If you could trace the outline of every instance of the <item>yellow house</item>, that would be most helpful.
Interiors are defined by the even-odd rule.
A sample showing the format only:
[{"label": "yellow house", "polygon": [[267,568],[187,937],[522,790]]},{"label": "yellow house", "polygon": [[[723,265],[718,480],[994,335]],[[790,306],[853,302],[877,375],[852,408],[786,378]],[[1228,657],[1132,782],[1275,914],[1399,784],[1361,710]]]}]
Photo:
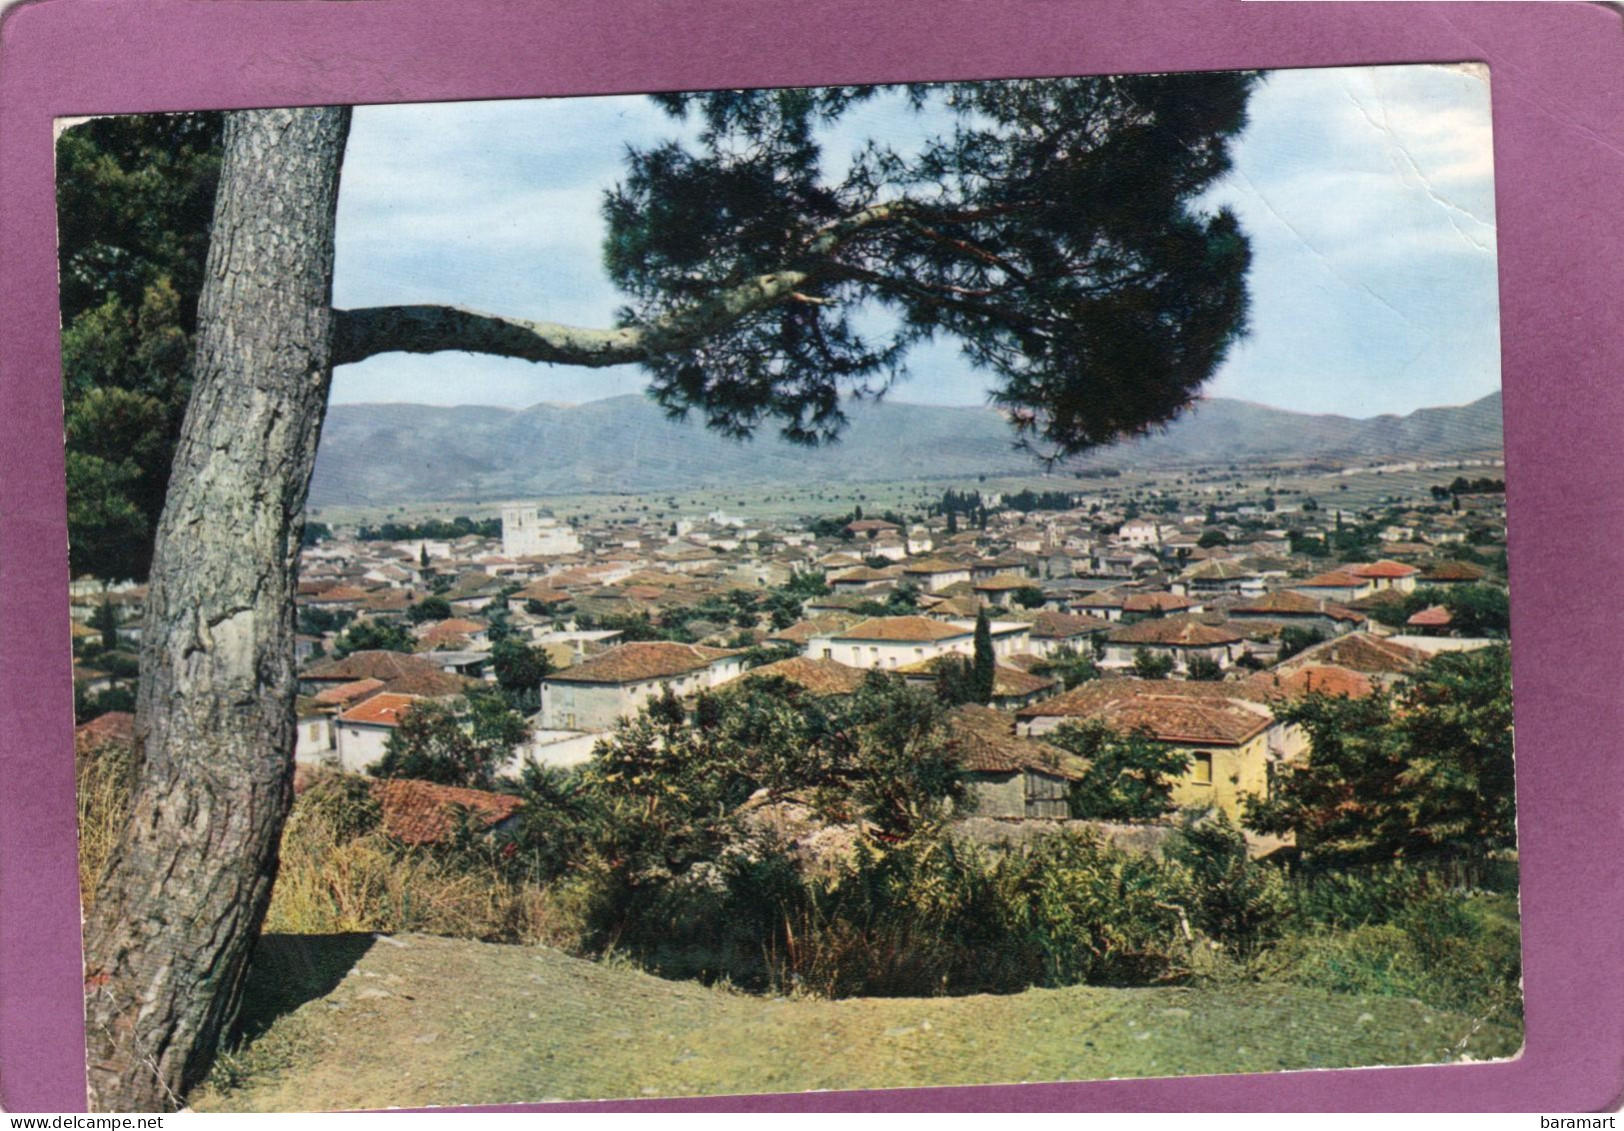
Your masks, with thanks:
[{"label": "yellow house", "polygon": [[1049,734],[1065,723],[1095,719],[1122,733],[1139,731],[1189,756],[1188,770],[1173,783],[1172,800],[1177,807],[1215,809],[1239,821],[1247,794],[1268,796],[1271,764],[1301,755],[1304,747],[1303,735],[1276,720],[1264,688],[1246,683],[1212,683],[1165,680],[1109,679],[1089,682],[1060,696],[1022,708],[1017,713],[1019,733],[1033,737]]}]

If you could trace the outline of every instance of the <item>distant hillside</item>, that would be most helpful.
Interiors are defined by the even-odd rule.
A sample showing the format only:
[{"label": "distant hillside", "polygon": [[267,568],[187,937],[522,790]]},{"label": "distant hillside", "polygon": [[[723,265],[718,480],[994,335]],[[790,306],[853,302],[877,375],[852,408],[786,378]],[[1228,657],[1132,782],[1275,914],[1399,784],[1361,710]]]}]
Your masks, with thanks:
[{"label": "distant hillside", "polygon": [[[852,482],[1031,472],[1036,464],[1012,447],[1012,433],[999,413],[989,408],[925,406],[892,402],[856,404],[844,439],[836,446],[808,451],[783,443],[770,429],[746,444],[712,435],[697,421],[670,423],[657,406],[635,394],[572,406],[540,404],[521,410],[477,406],[445,407],[405,404],[334,405],[328,412],[310,498],[318,506],[518,497],[595,492],[636,492],[805,481]],[[1070,466],[1177,465],[1251,459],[1450,456],[1502,448],[1501,396],[1496,393],[1470,404],[1367,419],[1294,413],[1238,400],[1204,400],[1164,431],[1091,454]]]}]

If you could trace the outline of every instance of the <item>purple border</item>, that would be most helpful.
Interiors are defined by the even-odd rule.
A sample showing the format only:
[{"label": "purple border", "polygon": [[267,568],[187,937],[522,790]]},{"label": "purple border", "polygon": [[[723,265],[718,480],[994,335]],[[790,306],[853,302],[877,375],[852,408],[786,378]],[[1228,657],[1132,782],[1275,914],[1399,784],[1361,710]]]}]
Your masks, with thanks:
[{"label": "purple border", "polygon": [[1624,910],[1617,738],[1624,730],[1614,615],[1624,604],[1624,543],[1604,532],[1624,530],[1624,467],[1617,458],[1624,366],[1617,305],[1624,292],[1624,227],[1615,218],[1624,172],[1624,40],[1617,11],[1582,3],[1243,3],[1236,0],[884,0],[511,0],[204,3],[197,0],[31,0],[6,12],[0,36],[0,424],[0,770],[0,1102],[10,1112],[84,1109],[62,454],[52,181],[52,116],[97,112],[618,92],[691,87],[1464,60],[1490,63],[1493,89],[1507,438],[1515,568],[1516,678],[1528,1044],[1520,1060],[1494,1065],[582,1105],[647,1110],[1611,1110],[1624,1086],[1624,990],[1616,929]]}]

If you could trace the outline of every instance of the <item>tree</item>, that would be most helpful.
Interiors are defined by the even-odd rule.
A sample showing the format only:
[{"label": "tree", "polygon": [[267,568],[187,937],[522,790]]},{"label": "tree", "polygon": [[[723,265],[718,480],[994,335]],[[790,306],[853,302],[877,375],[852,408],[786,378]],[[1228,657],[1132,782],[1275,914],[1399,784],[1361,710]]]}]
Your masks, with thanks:
[{"label": "tree", "polygon": [[1042,607],[1046,599],[1042,589],[1037,586],[1026,586],[1014,591],[1012,598],[1015,603],[1029,609]]},{"label": "tree", "polygon": [[985,607],[978,611],[973,640],[972,677],[970,691],[976,704],[986,704],[990,702],[994,692],[996,677],[996,658],[991,637],[990,622]]},{"label": "tree", "polygon": [[1296,626],[1287,626],[1280,631],[1277,659],[1283,660],[1295,655],[1316,644],[1323,642],[1324,636],[1321,630]]},{"label": "tree", "polygon": [[1073,818],[1115,820],[1147,819],[1165,815],[1171,808],[1172,780],[1187,771],[1190,761],[1186,753],[1157,741],[1147,732],[1119,733],[1101,722],[1091,720],[1079,723],[1069,721],[1044,737],[1046,741],[1089,762],[1083,778],[1073,784],[1070,800]]},{"label": "tree", "polygon": [[[862,150],[839,179],[824,177],[815,129],[880,92],[868,87],[665,96],[670,111],[701,117],[697,147],[668,144],[630,153],[627,181],[610,196],[606,267],[631,300],[615,328],[584,329],[431,305],[332,310],[333,219],[348,113],[338,107],[230,113],[197,326],[193,385],[155,544],[136,736],[144,753],[131,824],[115,853],[87,928],[92,1099],[98,1106],[132,1110],[174,1105],[205,1068],[238,1004],[249,945],[262,922],[290,792],[294,720],[293,605],[303,508],[333,366],[388,352],[470,351],[588,368],[637,363],[650,372],[651,394],[675,416],[698,411],[710,428],[743,437],[771,420],[792,443],[831,440],[845,423],[840,398],[876,394],[897,374],[910,345],[945,334],[994,380],[992,395],[1023,443],[1057,459],[1171,419],[1190,403],[1244,327],[1249,246],[1233,214],[1197,212],[1202,193],[1226,171],[1253,77],[1199,74],[914,87],[901,94],[913,108],[936,107],[956,125],[904,157],[881,143]],[[855,327],[876,310],[892,320],[877,336]]]},{"label": "tree", "polygon": [[528,726],[496,689],[486,686],[469,691],[460,701],[449,703],[433,700],[418,700],[408,709],[387,739],[384,755],[370,768],[371,775],[382,778],[405,778],[467,788],[491,789],[498,771],[528,737]]},{"label": "tree", "polygon": [[119,618],[110,601],[105,597],[92,614],[89,626],[101,633],[102,648],[110,652],[121,646],[118,632]]},{"label": "tree", "polygon": [[348,629],[334,640],[334,657],[341,658],[358,651],[391,651],[409,653],[414,650],[415,640],[406,629],[398,625],[380,621],[365,620],[352,623]]},{"label": "tree", "polygon": [[1130,671],[1139,678],[1151,680],[1167,679],[1175,669],[1175,662],[1172,656],[1152,652],[1144,648],[1139,648],[1135,652]]},{"label": "tree", "polygon": [[108,579],[146,579],[175,449],[191,386],[197,310],[220,163],[221,114],[176,114],[95,118],[63,133],[58,148],[58,247],[61,294],[64,413],[71,568]]},{"label": "tree", "polygon": [[1443,603],[1450,613],[1452,628],[1465,637],[1507,637],[1510,630],[1510,613],[1508,596],[1505,590],[1490,586],[1474,585],[1450,589],[1444,596]]},{"label": "tree", "polygon": [[978,698],[979,690],[971,661],[960,655],[948,654],[936,661],[935,668],[934,692],[937,698],[944,706],[949,707],[981,702]]},{"label": "tree", "polygon": [[[1196,542],[1199,548],[1206,549],[1218,546],[1226,546],[1230,543],[1228,536],[1221,530],[1205,530]],[[1215,517],[1209,507],[1209,521],[1214,521]]]},{"label": "tree", "polygon": [[348,114],[336,109],[243,112],[230,117],[198,318],[193,384],[153,549],[135,726],[139,766],[128,822],[113,853],[85,928],[88,1085],[93,1106],[117,1111],[172,1108],[205,1070],[237,1012],[249,951],[267,910],[281,828],[291,803],[295,716],[294,613],[302,514],[331,375],[333,218]]},{"label": "tree", "polygon": [[1060,680],[1063,689],[1068,690],[1090,680],[1099,678],[1100,672],[1093,656],[1080,654],[1072,645],[1064,645],[1054,654],[1031,669],[1034,674],[1042,676],[1054,676]]},{"label": "tree", "polygon": [[903,838],[929,832],[965,804],[966,795],[960,765],[945,726],[943,706],[928,689],[911,687],[896,673],[872,671],[828,725],[827,745],[833,772],[842,782],[844,796],[857,808],[857,814],[875,823],[883,834]]},{"label": "tree", "polygon": [[491,651],[493,669],[497,684],[507,696],[510,704],[516,709],[532,710],[539,707],[539,689],[541,681],[553,671],[553,665],[544,649],[524,644],[518,637],[510,636],[493,645]]},{"label": "tree", "polygon": [[1187,665],[1186,675],[1189,680],[1210,682],[1224,680],[1224,670],[1218,661],[1206,656],[1192,656]]},{"label": "tree", "polygon": [[448,601],[443,596],[431,595],[406,608],[405,616],[413,624],[444,620],[450,618],[453,611]]},{"label": "tree", "polygon": [[1311,746],[1307,761],[1282,767],[1267,798],[1252,798],[1246,807],[1246,825],[1264,833],[1292,832],[1310,867],[1335,867],[1404,858],[1483,856],[1515,845],[1509,649],[1498,646],[1467,653],[1444,653],[1430,660],[1392,692],[1359,699],[1311,694],[1282,709],[1280,719],[1305,728]]}]

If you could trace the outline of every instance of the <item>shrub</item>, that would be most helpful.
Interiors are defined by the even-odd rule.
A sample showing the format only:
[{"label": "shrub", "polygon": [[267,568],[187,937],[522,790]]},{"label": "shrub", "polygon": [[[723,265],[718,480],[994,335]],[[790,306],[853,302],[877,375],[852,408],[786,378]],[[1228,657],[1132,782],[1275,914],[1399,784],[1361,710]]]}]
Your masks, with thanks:
[{"label": "shrub", "polygon": [[1244,836],[1222,812],[1215,820],[1187,823],[1166,848],[1167,857],[1185,870],[1189,887],[1190,916],[1200,931],[1241,957],[1249,957],[1282,934],[1291,910],[1286,884],[1276,869],[1250,861]]}]

